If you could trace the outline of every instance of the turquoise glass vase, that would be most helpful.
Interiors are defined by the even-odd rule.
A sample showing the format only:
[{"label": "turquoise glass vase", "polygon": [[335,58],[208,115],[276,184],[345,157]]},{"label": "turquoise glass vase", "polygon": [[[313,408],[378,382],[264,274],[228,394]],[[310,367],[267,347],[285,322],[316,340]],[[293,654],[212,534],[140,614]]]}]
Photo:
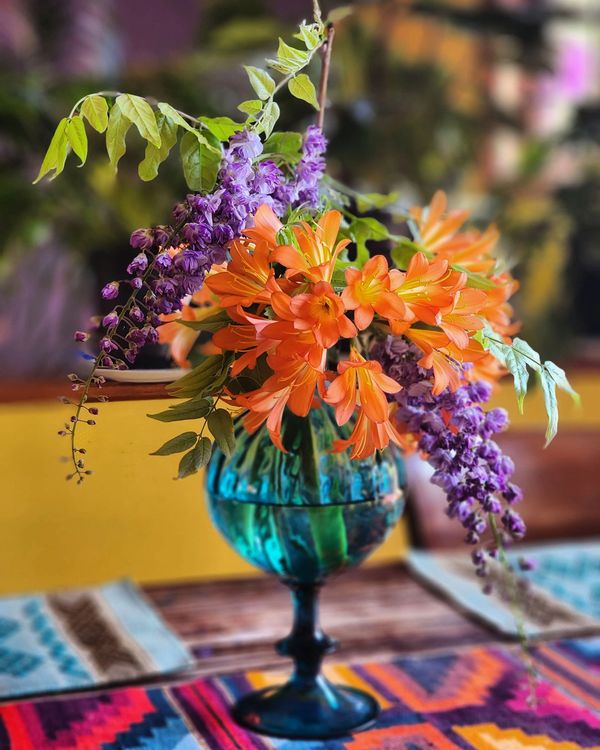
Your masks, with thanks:
[{"label": "turquoise glass vase", "polygon": [[286,685],[267,688],[242,697],[233,708],[234,717],[242,725],[260,733],[293,739],[322,739],[344,735],[370,724],[378,714],[378,705],[371,696],[359,690],[330,683],[320,672],[323,657],[334,650],[336,644],[321,630],[318,620],[318,592],[328,576],[360,563],[381,544],[400,517],[404,506],[405,471],[401,453],[393,447],[368,459],[351,460],[347,452],[331,453],[333,440],[347,437],[348,427],[338,427],[329,408],[319,408],[303,419],[286,412],[282,433],[286,454],[275,448],[264,428],[253,435],[247,434],[240,423],[236,423],[236,448],[230,459],[216,449],[207,470],[208,499],[211,516],[218,530],[240,555],[262,570],[275,575],[291,590],[294,614],[291,633],[276,644],[277,652],[294,660],[294,671]]}]

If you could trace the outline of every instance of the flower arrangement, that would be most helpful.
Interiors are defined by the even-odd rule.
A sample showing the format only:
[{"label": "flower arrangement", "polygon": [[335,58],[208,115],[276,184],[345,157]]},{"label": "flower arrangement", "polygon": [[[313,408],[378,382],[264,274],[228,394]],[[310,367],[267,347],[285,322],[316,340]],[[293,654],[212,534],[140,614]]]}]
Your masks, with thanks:
[{"label": "flower arrangement", "polygon": [[[526,528],[514,507],[523,494],[510,480],[515,466],[492,438],[508,424],[503,409],[483,409],[498,378],[510,371],[521,408],[532,370],[541,384],[548,413],[547,443],[557,433],[557,386],[577,398],[562,369],[542,358],[518,336],[509,300],[518,286],[497,252],[498,230],[466,227],[467,211],[449,211],[444,193],[438,191],[426,208],[400,209],[397,195],[361,194],[326,176],[326,141],[322,128],[334,27],[316,8],[313,23],[302,23],[296,36],[301,48],[280,40],[277,57],[266,62],[279,78],[278,82],[264,69],[245,67],[256,97],[238,105],[246,121],[190,116],[165,103],[117,92],[92,94],[79,101],[58,127],[38,176],[60,173],[71,150],[84,162],[88,152],[85,122],[106,136],[108,155],[115,168],[126,150],[125,137],[133,124],[148,144],[138,172],[142,180],[152,179],[177,141],[190,194],[174,207],[171,224],[133,231],[130,242],[135,254],[127,266],[127,277],[106,284],[101,297],[116,304],[101,322],[98,347],[85,380],[72,373],[75,412],[60,434],[70,437],[73,469],[69,476],[80,482],[90,472],[76,438],[80,423],[94,424],[98,408],[89,405],[90,386],[103,384],[102,368],[126,368],[146,343],[169,342],[174,359],[190,371],[167,389],[182,401],[150,417],[165,422],[199,420],[199,429],[182,432],[157,450],[156,455],[181,454],[178,477],[190,476],[208,463],[215,440],[226,454],[235,446],[232,413],[240,415],[248,432],[266,428],[274,444],[284,452],[280,426],[286,410],[305,417],[312,408],[331,408],[339,425],[349,424],[348,436],[332,446],[359,461],[392,444],[421,453],[435,469],[431,480],[446,490],[448,515],[462,523],[477,571],[485,575],[487,556],[496,556],[504,538],[522,538]],[[319,111],[317,122],[303,133],[275,131],[279,110],[275,97],[283,87]],[[319,92],[305,71],[317,55],[322,58]],[[385,210],[401,229],[398,233],[366,213]],[[191,368],[188,357],[201,335],[200,360]],[[90,333],[77,331],[76,340],[88,341]]]}]

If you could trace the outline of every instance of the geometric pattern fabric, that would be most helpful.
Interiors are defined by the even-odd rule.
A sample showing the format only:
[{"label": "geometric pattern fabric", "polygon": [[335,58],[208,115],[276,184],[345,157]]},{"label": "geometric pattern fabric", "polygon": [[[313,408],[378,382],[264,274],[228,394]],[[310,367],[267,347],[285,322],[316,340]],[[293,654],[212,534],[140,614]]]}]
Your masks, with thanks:
[{"label": "geometric pattern fabric", "polygon": [[458,750],[600,750],[600,638],[541,645],[532,650],[532,662],[538,677],[533,681],[518,652],[497,648],[479,648],[447,654],[397,659],[393,662],[326,666],[329,679],[369,690],[378,700],[383,711],[372,728],[355,735],[322,742],[302,742],[260,737],[241,728],[230,718],[229,707],[238,696],[284,677],[270,672],[251,672],[196,680],[172,686],[154,687],[129,687],[99,693],[0,705],[0,750]]}]

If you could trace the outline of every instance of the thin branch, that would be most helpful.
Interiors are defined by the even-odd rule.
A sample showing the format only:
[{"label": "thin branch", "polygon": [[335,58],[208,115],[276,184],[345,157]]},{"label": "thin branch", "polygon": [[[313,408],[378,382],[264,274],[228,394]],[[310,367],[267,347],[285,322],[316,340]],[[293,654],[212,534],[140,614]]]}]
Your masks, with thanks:
[{"label": "thin branch", "polygon": [[324,117],[327,95],[327,91],[333,42],[335,34],[335,30],[334,25],[330,23],[327,27],[327,33],[326,40],[321,50],[322,58],[322,65],[319,86],[318,103],[319,101],[319,110],[317,118],[317,126],[322,130],[324,122]]}]

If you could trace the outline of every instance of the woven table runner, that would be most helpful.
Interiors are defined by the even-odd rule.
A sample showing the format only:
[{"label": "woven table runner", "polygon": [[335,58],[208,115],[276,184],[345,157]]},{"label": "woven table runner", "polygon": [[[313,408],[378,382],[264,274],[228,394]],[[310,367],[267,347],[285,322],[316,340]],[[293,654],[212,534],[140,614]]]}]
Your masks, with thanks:
[{"label": "woven table runner", "polygon": [[0,699],[43,693],[69,690],[116,682],[127,682],[154,674],[160,674],[180,669],[193,663],[191,656],[178,638],[170,631],[133,583],[121,581],[96,587],[43,594],[26,595],[0,598]]},{"label": "woven table runner", "polygon": [[303,742],[261,737],[238,727],[229,716],[230,702],[243,693],[284,679],[284,674],[252,672],[192,681],[170,687],[132,687],[86,695],[0,705],[0,750],[255,750],[454,750],[458,748],[482,750],[557,750],[600,749],[600,639],[579,640],[542,645],[532,651],[539,676],[536,689],[537,705],[532,706],[529,676],[516,652],[498,648],[478,648],[465,651],[399,659],[392,662],[355,665],[329,665],[325,670],[330,679],[368,690],[377,698],[383,711],[372,728],[356,735],[323,742]]},{"label": "woven table runner", "polygon": [[[519,558],[525,557],[533,566],[532,570],[518,573],[522,581],[528,583],[527,595],[522,598],[524,626],[529,637],[570,638],[600,633],[600,538],[583,541],[521,545],[508,552],[508,558],[517,571]],[[494,579],[494,589],[491,595],[482,594],[481,579],[476,576],[474,567],[462,552],[412,550],[408,557],[408,565],[421,579],[463,608],[503,633],[517,636],[518,628],[513,609],[514,585],[499,564],[490,570]]]}]

